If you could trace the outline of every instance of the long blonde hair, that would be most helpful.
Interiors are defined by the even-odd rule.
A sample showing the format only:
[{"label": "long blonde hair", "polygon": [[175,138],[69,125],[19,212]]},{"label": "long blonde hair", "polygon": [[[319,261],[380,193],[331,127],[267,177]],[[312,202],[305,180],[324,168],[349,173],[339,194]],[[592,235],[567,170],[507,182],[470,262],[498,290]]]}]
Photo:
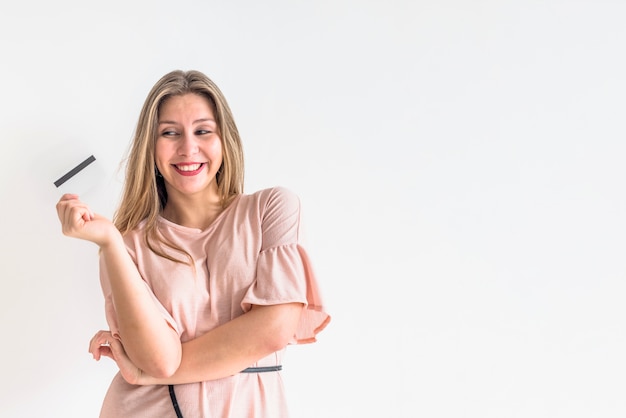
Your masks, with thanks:
[{"label": "long blonde hair", "polygon": [[207,98],[213,109],[223,150],[223,162],[216,176],[218,192],[224,207],[237,195],[243,193],[244,175],[243,151],[239,134],[232,113],[222,92],[214,82],[201,72],[175,70],[163,76],[152,88],[143,105],[126,162],[126,175],[120,204],[112,220],[122,235],[134,229],[145,219],[145,238],[147,246],[155,253],[172,261],[185,262],[165,252],[163,245],[185,255],[188,261],[192,262],[191,256],[183,249],[167,241],[159,234],[156,219],[168,200],[163,179],[156,175],[155,162],[155,145],[158,135],[158,121],[160,108],[169,97],[192,93]]}]

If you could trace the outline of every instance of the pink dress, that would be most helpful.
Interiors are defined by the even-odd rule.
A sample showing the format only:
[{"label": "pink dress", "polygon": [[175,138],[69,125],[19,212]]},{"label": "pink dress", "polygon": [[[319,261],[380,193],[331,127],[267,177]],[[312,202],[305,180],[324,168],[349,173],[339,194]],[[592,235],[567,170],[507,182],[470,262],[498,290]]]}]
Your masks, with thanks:
[{"label": "pink dress", "polygon": [[[251,310],[251,305],[268,305],[295,302],[307,304],[291,344],[314,342],[317,335],[331,319],[323,308],[317,283],[307,255],[299,243],[300,203],[296,195],[283,188],[270,188],[248,195],[238,195],[207,229],[201,230],[177,225],[163,218],[158,219],[160,232],[168,239],[186,250],[194,257],[196,273],[188,264],[175,263],[158,256],[148,249],[143,238],[143,225],[125,236],[127,248],[164,318],[178,333],[182,342],[193,339]],[[280,371],[260,373],[241,373],[217,380],[174,386],[177,400],[184,418],[215,418],[288,417]],[[127,384],[118,372],[113,379],[103,402],[100,418],[132,418],[136,417],[159,418],[176,416],[167,386],[136,386]],[[112,334],[118,334],[117,316],[112,303],[109,280],[104,263],[100,263],[101,283],[105,299],[106,318]],[[283,349],[249,366],[254,367],[282,365]],[[179,259],[181,254],[172,252]]]}]

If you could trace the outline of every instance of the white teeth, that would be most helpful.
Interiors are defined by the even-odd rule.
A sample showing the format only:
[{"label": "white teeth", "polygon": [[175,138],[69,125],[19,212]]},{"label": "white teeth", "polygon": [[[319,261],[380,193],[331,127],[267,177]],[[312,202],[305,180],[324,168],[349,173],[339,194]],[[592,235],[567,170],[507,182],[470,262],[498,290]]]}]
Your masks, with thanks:
[{"label": "white teeth", "polygon": [[200,168],[201,164],[192,164],[190,165],[185,165],[177,166],[177,167],[180,171],[184,171],[188,172],[190,171],[194,171]]}]

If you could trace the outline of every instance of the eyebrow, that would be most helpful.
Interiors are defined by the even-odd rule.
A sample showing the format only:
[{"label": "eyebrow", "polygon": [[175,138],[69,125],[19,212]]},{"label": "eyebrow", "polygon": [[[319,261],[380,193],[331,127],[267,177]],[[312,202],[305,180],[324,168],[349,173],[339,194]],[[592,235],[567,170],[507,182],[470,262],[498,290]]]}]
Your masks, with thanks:
[{"label": "eyebrow", "polygon": [[[204,122],[211,122],[215,123],[215,120],[211,118],[203,118],[193,121],[194,124]],[[163,120],[165,121],[159,121],[158,123],[159,125],[166,124],[171,124],[175,125],[179,123],[175,121]]]}]

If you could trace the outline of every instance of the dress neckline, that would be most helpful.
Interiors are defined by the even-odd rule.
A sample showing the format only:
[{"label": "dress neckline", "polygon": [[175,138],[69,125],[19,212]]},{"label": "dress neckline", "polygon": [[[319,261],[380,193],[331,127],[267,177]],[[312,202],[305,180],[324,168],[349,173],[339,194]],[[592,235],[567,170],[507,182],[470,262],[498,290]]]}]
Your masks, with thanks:
[{"label": "dress neckline", "polygon": [[157,220],[161,223],[166,225],[170,227],[184,232],[196,234],[201,234],[206,233],[214,229],[219,224],[225,216],[227,212],[230,212],[231,208],[236,205],[242,194],[238,194],[230,200],[231,201],[217,216],[207,227],[203,229],[201,228],[189,227],[182,225],[176,223],[167,219],[160,214],[158,215]]}]

